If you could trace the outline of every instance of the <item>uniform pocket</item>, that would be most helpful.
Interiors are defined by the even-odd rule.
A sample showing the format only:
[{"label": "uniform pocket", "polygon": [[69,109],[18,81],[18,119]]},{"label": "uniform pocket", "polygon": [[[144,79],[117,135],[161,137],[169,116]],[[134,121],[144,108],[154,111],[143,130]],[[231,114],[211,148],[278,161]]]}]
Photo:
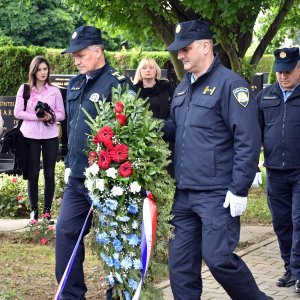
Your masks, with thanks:
[{"label": "uniform pocket", "polygon": [[178,95],[174,95],[172,104],[172,108],[171,108],[173,112],[174,118],[177,124],[178,125],[182,123],[185,115],[183,110],[185,97],[186,95],[186,93],[185,93]]},{"label": "uniform pocket", "polygon": [[216,108],[218,101],[218,99],[214,99],[210,97],[209,98],[205,98],[200,100],[196,102],[191,103],[190,107],[189,118],[189,125],[197,127],[210,128],[214,127],[215,121],[216,123]]},{"label": "uniform pocket", "polygon": [[280,105],[281,101],[280,99],[275,99],[277,100],[265,100],[261,102],[261,106],[263,110],[265,124],[268,124],[273,123],[280,118],[281,113],[280,111],[281,109]]},{"label": "uniform pocket", "polygon": [[207,224],[203,217],[203,243],[206,243],[207,247],[206,251],[217,258],[219,256],[227,256],[232,254],[238,243],[240,234],[240,223],[239,218],[233,218],[228,215],[228,217],[217,217],[212,220]]}]

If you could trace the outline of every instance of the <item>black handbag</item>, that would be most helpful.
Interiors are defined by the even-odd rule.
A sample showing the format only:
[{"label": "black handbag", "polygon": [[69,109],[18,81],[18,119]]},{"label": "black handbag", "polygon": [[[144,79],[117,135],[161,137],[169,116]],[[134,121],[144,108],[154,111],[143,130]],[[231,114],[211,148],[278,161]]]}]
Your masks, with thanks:
[{"label": "black handbag", "polygon": [[[27,157],[28,159],[27,150],[28,152],[26,140],[20,130],[21,125],[23,120],[19,120],[18,124],[11,129],[5,132],[2,137],[0,141],[0,172],[4,172],[14,170],[21,170],[23,174],[24,179],[28,178],[27,177],[27,166],[28,162]],[[24,90],[23,94],[24,102],[24,110],[26,110],[28,100],[30,96],[30,89],[28,84],[24,84]]]}]

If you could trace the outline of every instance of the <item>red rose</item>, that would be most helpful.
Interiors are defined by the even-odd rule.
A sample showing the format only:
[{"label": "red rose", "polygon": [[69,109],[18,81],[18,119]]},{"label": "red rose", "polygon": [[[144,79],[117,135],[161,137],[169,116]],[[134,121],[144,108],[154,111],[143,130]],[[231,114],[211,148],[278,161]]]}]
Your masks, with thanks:
[{"label": "red rose", "polygon": [[48,228],[49,231],[54,231],[55,230],[55,226],[51,225],[49,225]]},{"label": "red rose", "polygon": [[16,183],[18,181],[17,177],[13,177],[11,181],[14,183]]},{"label": "red rose", "polygon": [[115,106],[115,112],[117,113],[121,113],[123,111],[124,107],[123,103],[119,101],[118,101]]},{"label": "red rose", "polygon": [[97,153],[93,151],[92,150],[89,154],[89,163],[91,166],[97,157]]},{"label": "red rose", "polygon": [[124,144],[117,144],[110,152],[110,153],[112,160],[116,162],[120,162],[126,160],[128,157],[128,147]]},{"label": "red rose", "polygon": [[99,143],[103,143],[104,141],[111,140],[114,135],[114,133],[112,129],[108,126],[103,126],[99,131],[95,137],[94,135],[93,141],[95,144]]},{"label": "red rose", "polygon": [[39,234],[40,233],[36,230],[35,229],[34,234],[35,236]]},{"label": "red rose", "polygon": [[120,165],[119,170],[118,169],[119,174],[123,177],[128,177],[132,174],[133,170],[129,161],[126,162]]},{"label": "red rose", "polygon": [[43,245],[47,244],[48,241],[44,236],[41,240],[41,244]]},{"label": "red rose", "polygon": [[17,201],[21,201],[22,200],[22,196],[20,195],[17,196]]},{"label": "red rose", "polygon": [[113,141],[111,140],[105,140],[103,143],[106,147],[108,150],[112,150],[114,148]]},{"label": "red rose", "polygon": [[100,168],[105,170],[108,169],[111,163],[111,158],[109,152],[105,150],[102,150],[99,155],[98,164],[98,165]]},{"label": "red rose", "polygon": [[116,120],[119,121],[121,126],[124,126],[126,123],[126,116],[123,114],[117,114],[116,116]]}]

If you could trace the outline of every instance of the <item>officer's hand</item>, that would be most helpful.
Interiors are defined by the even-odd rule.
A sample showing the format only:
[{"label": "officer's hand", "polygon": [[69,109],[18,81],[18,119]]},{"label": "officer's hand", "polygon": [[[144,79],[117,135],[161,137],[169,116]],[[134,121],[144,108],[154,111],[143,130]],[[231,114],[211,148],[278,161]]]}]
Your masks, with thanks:
[{"label": "officer's hand", "polygon": [[71,170],[70,168],[66,168],[65,171],[64,176],[64,180],[66,184],[68,181],[68,180]]},{"label": "officer's hand", "polygon": [[257,172],[254,179],[252,184],[251,187],[253,187],[258,188],[262,183],[262,177],[261,172]]},{"label": "officer's hand", "polygon": [[225,202],[224,200],[223,207],[226,208],[229,206],[230,206],[230,212],[232,217],[240,216],[246,210],[247,204],[247,197],[235,196],[237,195],[232,194],[232,192],[228,191],[226,195]]}]

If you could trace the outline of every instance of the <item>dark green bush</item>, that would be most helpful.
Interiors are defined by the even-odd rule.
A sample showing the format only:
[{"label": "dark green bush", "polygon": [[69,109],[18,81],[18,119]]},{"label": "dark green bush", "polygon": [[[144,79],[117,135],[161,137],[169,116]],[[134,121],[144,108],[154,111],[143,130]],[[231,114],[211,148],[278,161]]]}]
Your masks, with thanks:
[{"label": "dark green bush", "polygon": [[21,83],[26,82],[28,77],[28,71],[30,63],[33,57],[37,55],[45,55],[46,51],[46,48],[40,47],[17,47],[10,46],[6,47],[0,47],[0,72],[1,76],[0,85],[0,96],[11,96],[15,95]]},{"label": "dark green bush", "polygon": [[274,55],[270,54],[265,54],[261,59],[258,64],[256,72],[270,72],[270,69],[272,64],[274,60]]},{"label": "dark green bush", "polygon": [[276,75],[274,71],[274,65],[275,61],[274,59],[272,63],[269,71],[270,73],[268,82],[272,84],[276,82]]},{"label": "dark green bush", "polygon": [[[43,47],[22,47],[9,46],[5,47],[0,47],[0,72],[1,76],[0,85],[0,96],[15,96],[20,84],[27,81],[28,71],[31,60],[37,55],[44,55],[50,62],[52,74],[77,74],[78,70],[74,63],[73,59],[69,54],[61,55],[61,49],[47,49]],[[136,69],[141,59],[145,57],[153,57],[161,68],[166,68],[166,65],[170,58],[168,51],[137,52],[139,51],[125,51],[115,52],[105,51],[106,58],[111,65],[123,72],[127,69]],[[274,60],[273,55],[265,55],[259,62],[256,72],[269,72],[273,61]]]}]

